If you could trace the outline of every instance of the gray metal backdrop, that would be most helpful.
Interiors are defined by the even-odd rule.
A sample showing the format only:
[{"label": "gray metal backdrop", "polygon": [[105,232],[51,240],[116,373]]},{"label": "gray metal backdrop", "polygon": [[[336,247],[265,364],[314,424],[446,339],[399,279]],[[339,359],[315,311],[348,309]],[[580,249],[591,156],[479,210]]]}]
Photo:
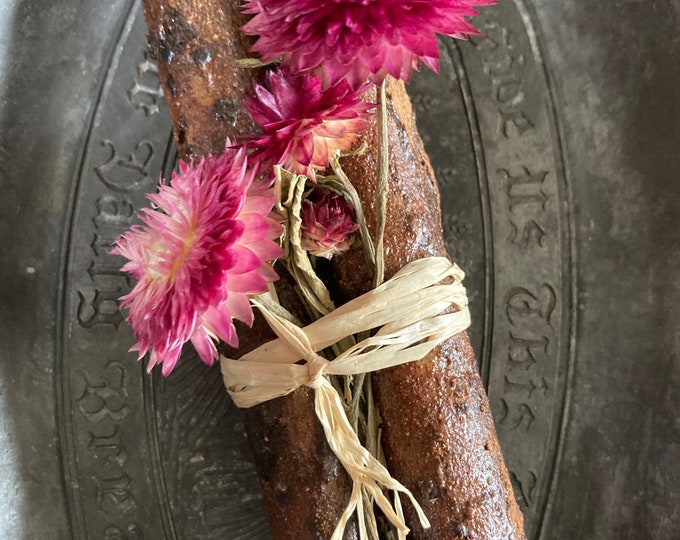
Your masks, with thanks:
[{"label": "gray metal backdrop", "polygon": [[[680,105],[680,3],[673,1],[502,0],[475,19],[483,35],[466,42],[442,41],[442,75],[423,73],[409,85],[421,129],[441,185],[445,229],[451,252],[467,273],[474,319],[472,333],[517,497],[525,513],[527,530],[532,540],[680,538]],[[221,386],[219,374],[194,359],[182,362],[171,378],[149,377],[127,350],[133,339],[114,302],[130,285],[108,252],[110,242],[128,226],[162,171],[171,170],[174,160],[169,123],[155,67],[145,55],[145,30],[138,3],[130,0],[4,0],[0,8],[0,317],[0,539],[266,539],[268,533],[240,419]]]}]

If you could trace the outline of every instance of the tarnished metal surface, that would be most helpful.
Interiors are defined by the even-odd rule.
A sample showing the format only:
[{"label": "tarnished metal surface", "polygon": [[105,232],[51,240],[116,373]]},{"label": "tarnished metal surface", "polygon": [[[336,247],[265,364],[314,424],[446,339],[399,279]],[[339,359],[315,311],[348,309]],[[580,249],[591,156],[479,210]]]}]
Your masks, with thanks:
[{"label": "tarnished metal surface", "polygon": [[[534,539],[593,538],[673,538],[680,529],[680,311],[680,187],[676,184],[680,166],[680,38],[680,5],[663,1],[597,3],[505,0],[476,18],[483,35],[465,43],[442,42],[442,75],[423,73],[409,86],[442,192],[444,227],[450,250],[467,273],[474,321],[471,333],[529,536]],[[0,91],[0,180],[2,184],[0,314],[0,494],[2,538],[156,539],[268,538],[257,487],[238,413],[230,404],[217,373],[194,361],[183,362],[170,379],[150,378],[126,351],[133,339],[116,309],[115,298],[130,286],[106,251],[108,243],[127,227],[162,170],[173,166],[170,126],[154,66],[147,58],[140,7],[127,0],[99,3],[72,0],[56,3],[17,0],[0,6],[0,72],[4,87]]]}]

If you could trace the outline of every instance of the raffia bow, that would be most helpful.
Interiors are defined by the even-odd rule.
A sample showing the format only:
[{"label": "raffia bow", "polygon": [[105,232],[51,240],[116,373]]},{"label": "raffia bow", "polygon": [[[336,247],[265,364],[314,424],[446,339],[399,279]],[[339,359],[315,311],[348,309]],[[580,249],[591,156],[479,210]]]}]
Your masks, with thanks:
[{"label": "raffia bow", "polygon": [[[366,527],[363,516],[362,492],[370,494],[403,539],[409,531],[405,523],[399,493],[405,494],[413,503],[423,528],[429,528],[428,520],[412,493],[392,476],[361,444],[347,419],[341,399],[325,375],[352,375],[370,372],[422,359],[441,342],[468,327],[470,323],[466,292],[462,284],[464,274],[458,266],[444,258],[434,257],[411,262],[387,282],[303,328],[296,325],[282,315],[275,300],[268,294],[259,295],[251,300],[261,311],[278,338],[263,345],[237,360],[221,357],[221,367],[226,387],[238,407],[249,407],[289,393],[303,385],[314,389],[316,414],[322,424],[329,445],[352,479],[353,487],[349,502],[330,540],[341,540],[346,526],[353,512],[357,511],[361,539],[366,537]],[[317,353],[348,336],[375,329],[380,328],[374,335],[358,343],[330,362]],[[394,504],[385,496],[383,489],[394,491]],[[446,313],[452,305],[459,311]],[[448,278],[452,283],[441,283]]]}]

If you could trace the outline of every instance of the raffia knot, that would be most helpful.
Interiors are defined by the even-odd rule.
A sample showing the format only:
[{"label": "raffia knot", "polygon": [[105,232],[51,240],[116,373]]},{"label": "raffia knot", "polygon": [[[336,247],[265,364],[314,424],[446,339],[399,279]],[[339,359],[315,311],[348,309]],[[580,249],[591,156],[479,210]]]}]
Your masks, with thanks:
[{"label": "raffia knot", "polygon": [[[446,339],[468,327],[470,323],[466,292],[462,284],[464,273],[454,264],[443,258],[429,258],[412,262],[379,287],[344,305],[305,327],[301,328],[282,315],[281,308],[271,296],[266,293],[250,300],[260,309],[270,326],[279,337],[246,354],[239,360],[221,358],[221,366],[225,384],[235,403],[241,407],[248,407],[290,393],[301,385],[314,388],[315,411],[324,429],[328,444],[346,470],[353,482],[352,495],[330,540],[341,540],[346,526],[353,513],[357,511],[360,533],[366,531],[361,494],[367,493],[396,528],[400,540],[408,534],[399,494],[404,494],[410,499],[424,528],[429,528],[429,523],[422,509],[409,490],[391,476],[385,467],[363,447],[348,421],[339,395],[324,375],[356,375],[419,360]],[[374,334],[353,346],[329,362],[317,352],[349,336],[376,329]],[[394,491],[393,503],[386,496],[384,490]],[[458,311],[449,312],[453,305]]]},{"label": "raffia knot", "polygon": [[322,384],[321,380],[324,376],[326,368],[329,364],[329,361],[313,352],[309,356],[305,358],[307,362],[306,366],[308,370],[309,381],[304,385],[313,389],[318,389]]}]

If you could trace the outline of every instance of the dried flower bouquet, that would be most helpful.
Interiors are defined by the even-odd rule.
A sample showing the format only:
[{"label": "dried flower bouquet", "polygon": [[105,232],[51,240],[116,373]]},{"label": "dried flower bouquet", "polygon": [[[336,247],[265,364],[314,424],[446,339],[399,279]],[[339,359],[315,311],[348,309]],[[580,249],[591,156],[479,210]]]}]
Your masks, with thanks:
[{"label": "dried flower bouquet", "polygon": [[[436,183],[415,127],[403,84],[422,63],[437,70],[437,33],[462,38],[475,31],[466,18],[492,0],[333,0],[247,0],[242,7],[234,0],[144,0],[151,52],[159,64],[181,157],[179,171],[152,196],[139,224],[118,240],[115,251],[130,261],[124,267],[138,282],[122,302],[138,341],[134,349],[169,376],[188,340],[208,365],[221,358],[226,387],[238,405],[248,408],[244,417],[254,450],[274,538],[405,538],[411,529],[411,538],[524,538],[521,514],[514,500],[474,357],[463,329],[468,324],[462,272],[444,258]],[[267,324],[253,314],[252,303],[264,314]]]}]

